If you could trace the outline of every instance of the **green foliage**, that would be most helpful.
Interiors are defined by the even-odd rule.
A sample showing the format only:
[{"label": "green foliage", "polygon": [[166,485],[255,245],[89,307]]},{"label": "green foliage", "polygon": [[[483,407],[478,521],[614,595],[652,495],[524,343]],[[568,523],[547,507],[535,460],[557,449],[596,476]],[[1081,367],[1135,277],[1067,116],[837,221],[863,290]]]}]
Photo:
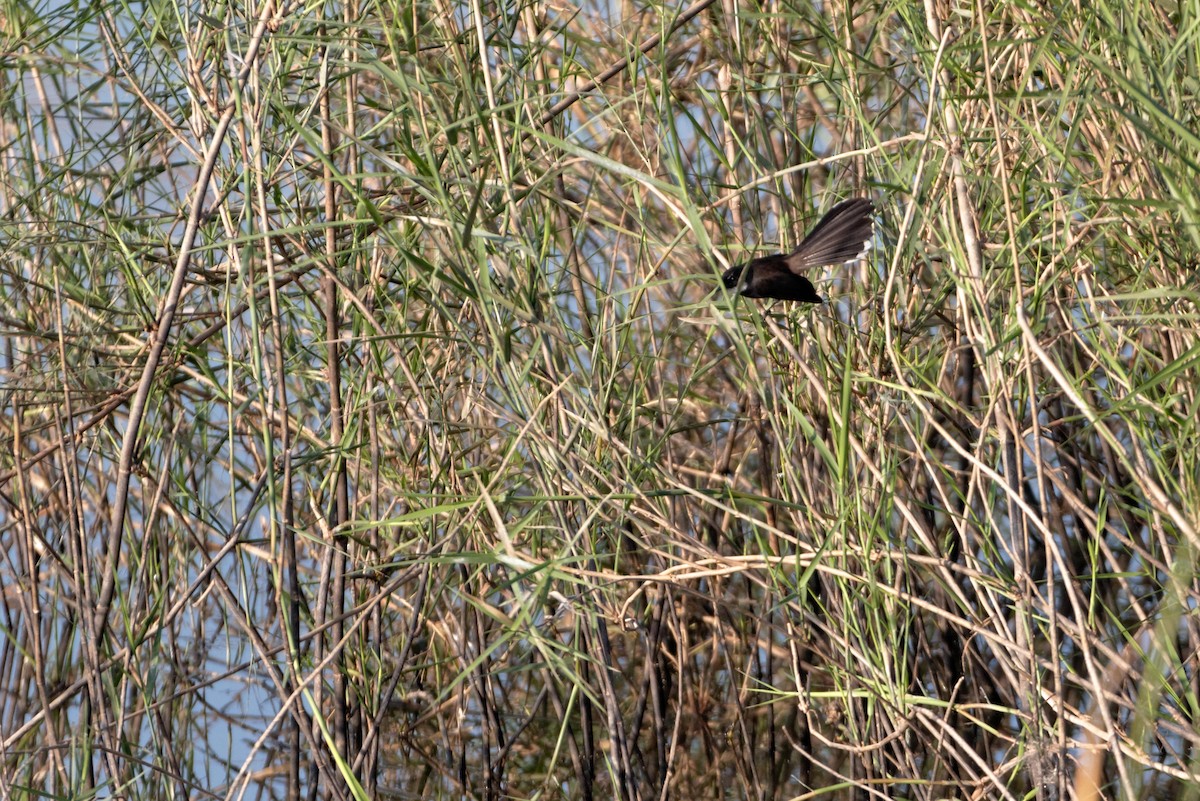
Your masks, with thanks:
[{"label": "green foliage", "polygon": [[[738,6],[484,4],[8,6],[1,10],[0,310],[3,316],[3,740],[0,796],[309,797],[311,787],[338,797],[796,798],[812,794],[923,799],[961,797],[1196,798],[1197,530],[1200,524],[1196,254],[1200,245],[1200,26],[1189,4],[945,4],[880,3]],[[792,246],[823,209],[857,194],[881,209],[871,258],[811,276],[831,302],[816,308],[732,299],[717,279],[727,264]]]}]

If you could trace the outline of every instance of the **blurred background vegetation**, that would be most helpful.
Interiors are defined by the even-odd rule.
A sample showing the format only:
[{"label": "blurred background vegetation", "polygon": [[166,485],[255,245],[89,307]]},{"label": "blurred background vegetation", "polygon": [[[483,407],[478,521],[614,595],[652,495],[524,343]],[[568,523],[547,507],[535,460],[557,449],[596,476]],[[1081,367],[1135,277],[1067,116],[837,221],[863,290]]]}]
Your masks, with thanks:
[{"label": "blurred background vegetation", "polygon": [[[1199,473],[1197,431],[1200,7],[1194,2],[999,3],[895,2],[465,2],[65,3],[0,9],[0,628],[0,796],[11,798],[794,799],[1197,798]],[[830,301],[821,307],[731,300],[715,279],[728,263],[793,246],[820,212],[851,195],[876,201],[879,231],[869,260],[811,276]]]}]

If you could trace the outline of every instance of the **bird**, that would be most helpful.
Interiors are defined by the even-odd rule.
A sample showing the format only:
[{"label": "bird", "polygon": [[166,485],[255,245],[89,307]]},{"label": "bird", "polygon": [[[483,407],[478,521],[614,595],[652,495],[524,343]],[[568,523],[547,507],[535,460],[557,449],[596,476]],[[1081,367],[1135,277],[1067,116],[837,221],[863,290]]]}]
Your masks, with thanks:
[{"label": "bird", "polygon": [[754,259],[747,263],[729,268],[721,277],[725,288],[749,298],[767,298],[820,304],[825,302],[802,272],[816,267],[853,262],[862,257],[871,246],[874,228],[874,205],[868,198],[853,198],[838,203],[814,226],[790,255],[775,254]]}]

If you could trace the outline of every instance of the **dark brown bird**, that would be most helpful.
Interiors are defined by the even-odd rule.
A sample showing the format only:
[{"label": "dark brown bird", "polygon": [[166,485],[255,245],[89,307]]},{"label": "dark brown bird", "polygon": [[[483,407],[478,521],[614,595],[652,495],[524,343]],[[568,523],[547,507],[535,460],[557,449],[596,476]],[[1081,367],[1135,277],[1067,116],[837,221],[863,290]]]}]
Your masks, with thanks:
[{"label": "dark brown bird", "polygon": [[745,264],[732,267],[723,274],[722,279],[725,287],[750,298],[769,298],[816,303],[824,302],[813,285],[802,273],[813,268],[855,261],[863,256],[870,247],[873,234],[873,203],[867,198],[855,198],[838,203],[817,223],[794,251],[789,255],[778,254],[757,258]]}]

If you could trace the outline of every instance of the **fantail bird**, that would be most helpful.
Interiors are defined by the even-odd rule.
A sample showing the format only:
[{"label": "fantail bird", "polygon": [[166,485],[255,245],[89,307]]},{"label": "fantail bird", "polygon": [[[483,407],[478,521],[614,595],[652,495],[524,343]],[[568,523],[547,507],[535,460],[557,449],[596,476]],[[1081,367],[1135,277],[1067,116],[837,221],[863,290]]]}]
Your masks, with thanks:
[{"label": "fantail bird", "polygon": [[745,264],[732,267],[722,275],[724,286],[749,298],[769,298],[817,303],[824,302],[813,285],[802,273],[812,268],[856,261],[870,248],[873,235],[873,203],[867,198],[855,198],[838,203],[817,223],[790,255],[778,254],[757,258]]}]

